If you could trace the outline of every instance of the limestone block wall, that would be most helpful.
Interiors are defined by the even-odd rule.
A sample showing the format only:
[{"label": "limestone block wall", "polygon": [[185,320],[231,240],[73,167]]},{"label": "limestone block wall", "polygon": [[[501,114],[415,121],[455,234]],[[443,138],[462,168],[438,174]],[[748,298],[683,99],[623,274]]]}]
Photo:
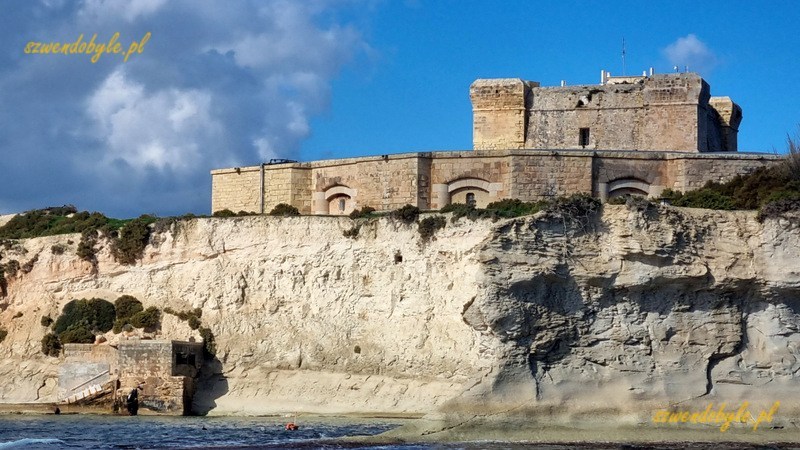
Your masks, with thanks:
[{"label": "limestone block wall", "polygon": [[311,203],[309,194],[310,184],[309,170],[298,164],[293,164],[269,165],[264,165],[264,213],[268,213],[279,204],[287,204],[297,207],[300,212],[307,214],[311,212]]},{"label": "limestone block wall", "polygon": [[[543,149],[613,149],[630,150],[647,148],[641,141],[641,132],[643,100],[642,87],[638,85],[616,85],[612,86],[585,86],[551,87],[532,89],[533,102],[529,112],[526,148]],[[579,143],[580,128],[589,128],[589,140],[585,147]]]},{"label": "limestone block wall", "polygon": [[637,190],[646,189],[645,195],[657,197],[667,187],[673,187],[675,180],[676,172],[673,168],[674,164],[664,154],[654,153],[643,154],[639,152],[603,152],[602,156],[594,158],[592,174],[593,181],[593,195],[605,200],[610,192],[616,188],[621,181],[644,183],[636,186]]},{"label": "limestone block wall", "polygon": [[320,213],[327,210],[327,200],[324,193],[333,187],[344,186],[356,192],[354,208],[368,205],[380,210],[396,209],[408,204],[427,209],[428,205],[419,194],[419,154],[406,154],[390,155],[383,157],[352,158],[335,161],[325,161],[312,163],[312,181],[314,201],[313,211]]},{"label": "limestone block wall", "polygon": [[436,152],[432,158],[430,168],[431,190],[431,209],[438,209],[450,203],[466,203],[466,192],[476,193],[478,199],[477,207],[485,207],[488,203],[509,197],[510,193],[511,171],[509,152]]},{"label": "limestone block wall", "polygon": [[312,189],[311,185],[312,171],[304,168],[297,167],[293,167],[289,169],[291,181],[291,189],[288,204],[296,207],[303,214],[311,214],[312,210]]},{"label": "limestone block wall", "polygon": [[478,80],[471,85],[470,94],[473,105],[473,143],[475,149],[583,149],[705,152],[736,151],[736,135],[741,117],[740,110],[730,99],[710,102],[710,86],[694,72],[631,78],[629,83],[545,87],[518,79],[494,79]]},{"label": "limestone block wall", "polygon": [[721,149],[729,151],[735,151],[738,147],[738,129],[742,119],[742,112],[741,107],[732,101],[729,97],[725,96],[723,97],[711,97],[709,103],[719,118],[721,125]]},{"label": "limestone block wall", "polygon": [[674,172],[675,174],[672,186],[667,186],[680,191],[694,190],[703,187],[708,181],[721,182],[729,181],[737,175],[748,173],[757,168],[774,163],[782,158],[778,155],[758,154],[718,154],[714,155],[694,155],[690,158],[678,158],[670,163],[675,166]]},{"label": "limestone block wall", "polygon": [[222,169],[212,171],[212,212],[228,209],[234,212],[245,211],[260,212],[260,169],[258,165],[249,167]]},{"label": "limestone block wall", "polygon": [[120,341],[118,348],[120,372],[130,377],[138,377],[142,378],[151,377],[171,377],[173,374],[173,359],[172,344],[170,341],[152,340],[141,340],[135,339],[127,341]]},{"label": "limestone block wall", "polygon": [[[470,195],[481,208],[494,201],[510,198],[532,201],[577,193],[592,194],[604,200],[613,190],[624,189],[616,194],[633,193],[657,197],[666,187],[683,191],[700,188],[708,181],[722,182],[779,160],[779,156],[762,154],[565,150],[484,150],[464,152],[415,153],[291,164],[278,167],[265,166],[265,213],[279,203],[288,203],[298,207],[303,214],[347,214],[354,209],[366,206],[385,211],[399,208],[406,204],[415,205],[422,209],[438,209],[453,202],[466,203]],[[231,190],[214,191],[213,208],[220,209],[259,211],[258,183],[243,199],[231,199]],[[240,173],[228,171],[214,171],[215,186],[234,185],[243,174],[259,173],[260,167],[240,169]],[[340,199],[346,199],[346,208],[340,211],[337,205]],[[217,177],[227,178],[221,182],[216,181]]]},{"label": "limestone block wall", "polygon": [[473,107],[473,140],[475,149],[516,149],[525,147],[526,113],[526,99],[531,87],[539,85],[535,82],[527,82],[517,78],[507,79],[478,79],[470,87],[470,96]]},{"label": "limestone block wall", "polygon": [[578,193],[592,194],[592,152],[537,152],[527,154],[515,154],[511,156],[512,171],[510,197],[526,201],[533,201]]}]

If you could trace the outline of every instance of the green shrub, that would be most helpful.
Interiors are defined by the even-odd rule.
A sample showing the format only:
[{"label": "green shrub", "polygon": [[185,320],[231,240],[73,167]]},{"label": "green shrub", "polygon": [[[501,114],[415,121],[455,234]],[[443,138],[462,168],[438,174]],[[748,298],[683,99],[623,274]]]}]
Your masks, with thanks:
[{"label": "green shrub", "polygon": [[415,223],[420,213],[420,211],[418,207],[407,204],[399,209],[395,210],[390,213],[390,217],[401,221],[406,224]]},{"label": "green shrub", "polygon": [[467,217],[473,220],[477,219],[480,215],[477,209],[472,205],[465,204],[461,203],[453,203],[446,205],[440,209],[440,213],[452,213],[451,221],[454,223],[459,219],[463,217]]},{"label": "green shrub", "polygon": [[123,319],[116,319],[112,327],[112,331],[114,334],[118,334],[123,331],[125,325],[129,325],[129,320],[130,319],[127,318]]},{"label": "green shrub", "polygon": [[109,218],[100,213],[78,212],[74,206],[68,205],[67,206],[32,210],[16,216],[0,228],[0,238],[21,239],[72,233],[82,233],[102,228],[117,229],[124,221]]},{"label": "green shrub", "polygon": [[235,217],[236,215],[234,212],[228,209],[224,209],[222,210],[216,211],[211,215],[214,217]]},{"label": "green shrub", "polygon": [[83,232],[79,243],[76,250],[76,255],[82,260],[92,263],[93,265],[97,263],[95,246],[97,238],[97,231],[93,229]]},{"label": "green shrub", "polygon": [[748,174],[737,176],[725,183],[708,182],[702,189],[682,193],[668,189],[662,194],[662,198],[675,206],[728,210],[735,209],[757,209],[771,202],[784,198],[794,198],[800,195],[800,176],[794,175],[793,165],[796,161],[796,156],[789,155],[783,163],[759,168]]},{"label": "green shrub", "polygon": [[95,343],[95,336],[86,325],[75,325],[60,333],[59,332],[58,338],[62,344],[73,343]]},{"label": "green shrub", "polygon": [[208,327],[202,327],[198,329],[200,334],[203,340],[203,344],[204,352],[208,355],[212,357],[216,355],[216,345],[215,338],[213,333]]},{"label": "green shrub", "polygon": [[57,319],[54,326],[54,332],[59,335],[72,327],[83,326],[90,330],[97,329],[102,332],[106,332],[112,329],[116,314],[115,308],[113,304],[105,300],[97,298],[93,298],[88,300],[84,299],[76,300],[71,301],[64,306],[62,313]]},{"label": "green shrub", "polygon": [[570,196],[558,198],[547,204],[545,209],[548,213],[556,215],[560,217],[566,227],[575,228],[586,231],[587,228],[592,222],[601,208],[601,203],[598,199],[586,194],[574,194]]},{"label": "green shrub", "polygon": [[187,321],[187,322],[189,326],[192,330],[197,330],[201,325],[201,320],[196,316],[191,316]]},{"label": "green shrub", "polygon": [[6,329],[1,327],[0,328],[0,343],[2,343],[5,339],[6,338],[8,333]]},{"label": "green shrub", "polygon": [[20,269],[22,273],[27,274],[31,272],[32,271],[35,264],[38,261],[39,255],[38,253],[35,255],[29,260],[20,267]]},{"label": "green shrub", "polygon": [[544,201],[534,202],[524,202],[518,199],[506,199],[494,202],[487,205],[486,209],[495,212],[498,217],[509,218],[517,217],[534,214],[538,212],[548,205],[548,202]]},{"label": "green shrub", "polygon": [[274,216],[300,216],[299,210],[295,207],[284,203],[280,203],[273,208],[269,213],[269,215]]},{"label": "green shrub", "polygon": [[48,327],[53,324],[54,321],[53,320],[50,316],[42,316],[40,322],[43,327]]},{"label": "green shrub", "polygon": [[354,239],[358,237],[360,230],[360,225],[355,225],[350,228],[343,231],[343,236],[345,237]]},{"label": "green shrub", "polygon": [[112,254],[117,262],[126,265],[132,265],[143,256],[144,250],[148,243],[151,231],[149,225],[155,222],[157,218],[150,215],[143,215],[138,218],[132,220],[126,224],[119,231],[117,237],[112,239],[111,248]]},{"label": "green shrub", "polygon": [[608,199],[606,203],[612,205],[622,205],[626,204],[626,201],[628,196],[616,196],[618,197],[613,197]]},{"label": "green shrub", "polygon": [[724,210],[734,210],[734,201],[731,197],[721,193],[713,188],[703,188],[698,190],[688,192],[671,202],[672,206]]},{"label": "green shrub", "polygon": [[4,272],[6,276],[11,277],[15,277],[20,269],[20,263],[16,260],[9,260],[4,266]]},{"label": "green shrub", "polygon": [[62,348],[62,346],[58,336],[53,333],[49,333],[44,336],[41,342],[41,349],[42,353],[48,356],[57,357],[59,356]]},{"label": "green shrub", "polygon": [[446,225],[446,221],[445,217],[440,215],[435,215],[437,216],[427,217],[419,221],[418,230],[423,241],[424,242],[428,242],[434,235],[436,231],[445,227]]},{"label": "green shrub", "polygon": [[14,319],[15,319],[23,317],[23,312],[19,311],[11,318]]},{"label": "green shrub", "polygon": [[127,319],[144,310],[142,303],[137,299],[130,295],[121,295],[114,303],[116,314],[116,319]]},{"label": "green shrub", "polygon": [[358,210],[354,210],[348,215],[353,220],[361,218],[366,218],[374,216],[375,209],[369,206],[365,206]]},{"label": "green shrub", "polygon": [[139,328],[151,329],[156,328],[159,324],[161,316],[160,310],[156,307],[152,306],[145,310],[137,313],[130,318],[130,322],[134,327]]},{"label": "green shrub", "polygon": [[164,309],[164,313],[166,313],[177,317],[183,321],[186,321],[191,329],[196,330],[201,326],[202,308],[196,308],[192,310],[184,311],[176,311],[169,307]]},{"label": "green shrub", "polygon": [[55,255],[60,255],[64,254],[67,248],[65,245],[61,244],[55,244],[51,246],[51,253]]}]

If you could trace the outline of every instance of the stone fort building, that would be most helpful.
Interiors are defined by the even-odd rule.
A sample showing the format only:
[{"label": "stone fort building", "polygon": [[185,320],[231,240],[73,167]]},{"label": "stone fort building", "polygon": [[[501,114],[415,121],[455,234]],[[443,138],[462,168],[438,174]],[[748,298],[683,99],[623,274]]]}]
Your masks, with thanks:
[{"label": "stone fort building", "polygon": [[473,110],[473,150],[409,153],[307,162],[288,162],[212,170],[212,211],[226,210],[266,213],[279,203],[294,205],[304,214],[347,214],[363,205],[386,211],[410,204],[424,210],[437,209],[451,203],[472,203],[481,208],[498,199],[513,198],[530,201],[576,193],[588,193],[601,199],[628,194],[658,197],[665,188],[684,191],[701,187],[708,181],[724,181],[780,158],[774,155],[737,153],[737,135],[742,116],[741,108],[728,97],[711,97],[709,85],[695,73],[654,74],[616,78],[602,71],[600,85],[542,87],[536,82],[513,79],[479,79],[469,87]]}]

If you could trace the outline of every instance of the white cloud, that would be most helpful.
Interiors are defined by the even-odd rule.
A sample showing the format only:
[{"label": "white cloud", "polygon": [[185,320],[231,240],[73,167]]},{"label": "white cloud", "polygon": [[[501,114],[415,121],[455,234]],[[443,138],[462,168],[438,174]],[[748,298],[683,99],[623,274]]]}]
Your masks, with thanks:
[{"label": "white cloud", "polygon": [[[118,31],[123,45],[149,31],[153,35],[143,52],[126,62],[107,54],[95,65],[78,56],[59,58],[17,58],[0,67],[0,103],[14,107],[0,108],[0,150],[7,149],[7,177],[0,177],[0,201],[5,209],[24,210],[48,204],[76,203],[79,207],[128,216],[150,213],[206,212],[209,204],[210,169],[255,164],[273,158],[292,157],[311,133],[312,118],[328,107],[331,83],[344,64],[370,51],[357,29],[344,18],[372,0],[240,0],[233,2],[210,0],[86,0],[61,4],[59,0],[41,0],[24,4],[31,14],[0,16],[0,36],[72,37],[79,31],[89,37],[96,32],[101,41]],[[34,171],[54,174],[45,186],[40,180],[23,175]],[[47,188],[51,183],[61,186],[57,191]]]},{"label": "white cloud", "polygon": [[205,154],[203,150],[208,148],[208,143],[218,139],[222,126],[211,114],[211,94],[196,90],[167,89],[147,94],[143,86],[127,79],[124,70],[118,69],[111,73],[87,101],[87,115],[93,119],[95,133],[106,145],[106,152],[99,160],[102,169],[116,162],[123,161],[136,170],[154,169],[184,172],[196,167],[203,162],[213,160],[213,155]]},{"label": "white cloud", "polygon": [[92,19],[104,19],[108,18],[121,17],[127,21],[132,22],[138,18],[151,15],[159,10],[166,2],[166,0],[86,0],[79,14]]},{"label": "white cloud", "polygon": [[699,40],[695,34],[691,34],[680,38],[663,49],[663,53],[671,65],[676,66],[682,71],[687,65],[690,71],[705,73],[710,72],[716,65],[718,60],[714,53],[709,49],[705,43]]}]

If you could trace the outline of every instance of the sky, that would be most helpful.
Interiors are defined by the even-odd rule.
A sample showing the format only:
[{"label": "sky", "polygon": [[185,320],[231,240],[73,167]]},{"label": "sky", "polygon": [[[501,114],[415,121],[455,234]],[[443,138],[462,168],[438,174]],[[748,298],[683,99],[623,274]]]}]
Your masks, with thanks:
[{"label": "sky", "polygon": [[[546,85],[599,83],[601,70],[623,74],[622,44],[625,40],[625,74],[639,74],[653,66],[656,72],[671,72],[675,66],[697,72],[710,83],[712,95],[728,95],[744,109],[739,134],[739,151],[785,152],[787,134],[797,134],[800,112],[796,98],[800,84],[800,5],[793,1],[673,1],[667,2],[587,1],[349,0],[112,0],[8,0],[0,6],[0,214],[66,204],[120,218],[143,215],[209,214],[212,169],[260,164],[276,157],[303,161],[404,152],[471,149],[472,117],[468,86],[477,78],[522,78]],[[120,48],[107,53],[40,54],[49,43],[108,43],[115,36]]]}]

